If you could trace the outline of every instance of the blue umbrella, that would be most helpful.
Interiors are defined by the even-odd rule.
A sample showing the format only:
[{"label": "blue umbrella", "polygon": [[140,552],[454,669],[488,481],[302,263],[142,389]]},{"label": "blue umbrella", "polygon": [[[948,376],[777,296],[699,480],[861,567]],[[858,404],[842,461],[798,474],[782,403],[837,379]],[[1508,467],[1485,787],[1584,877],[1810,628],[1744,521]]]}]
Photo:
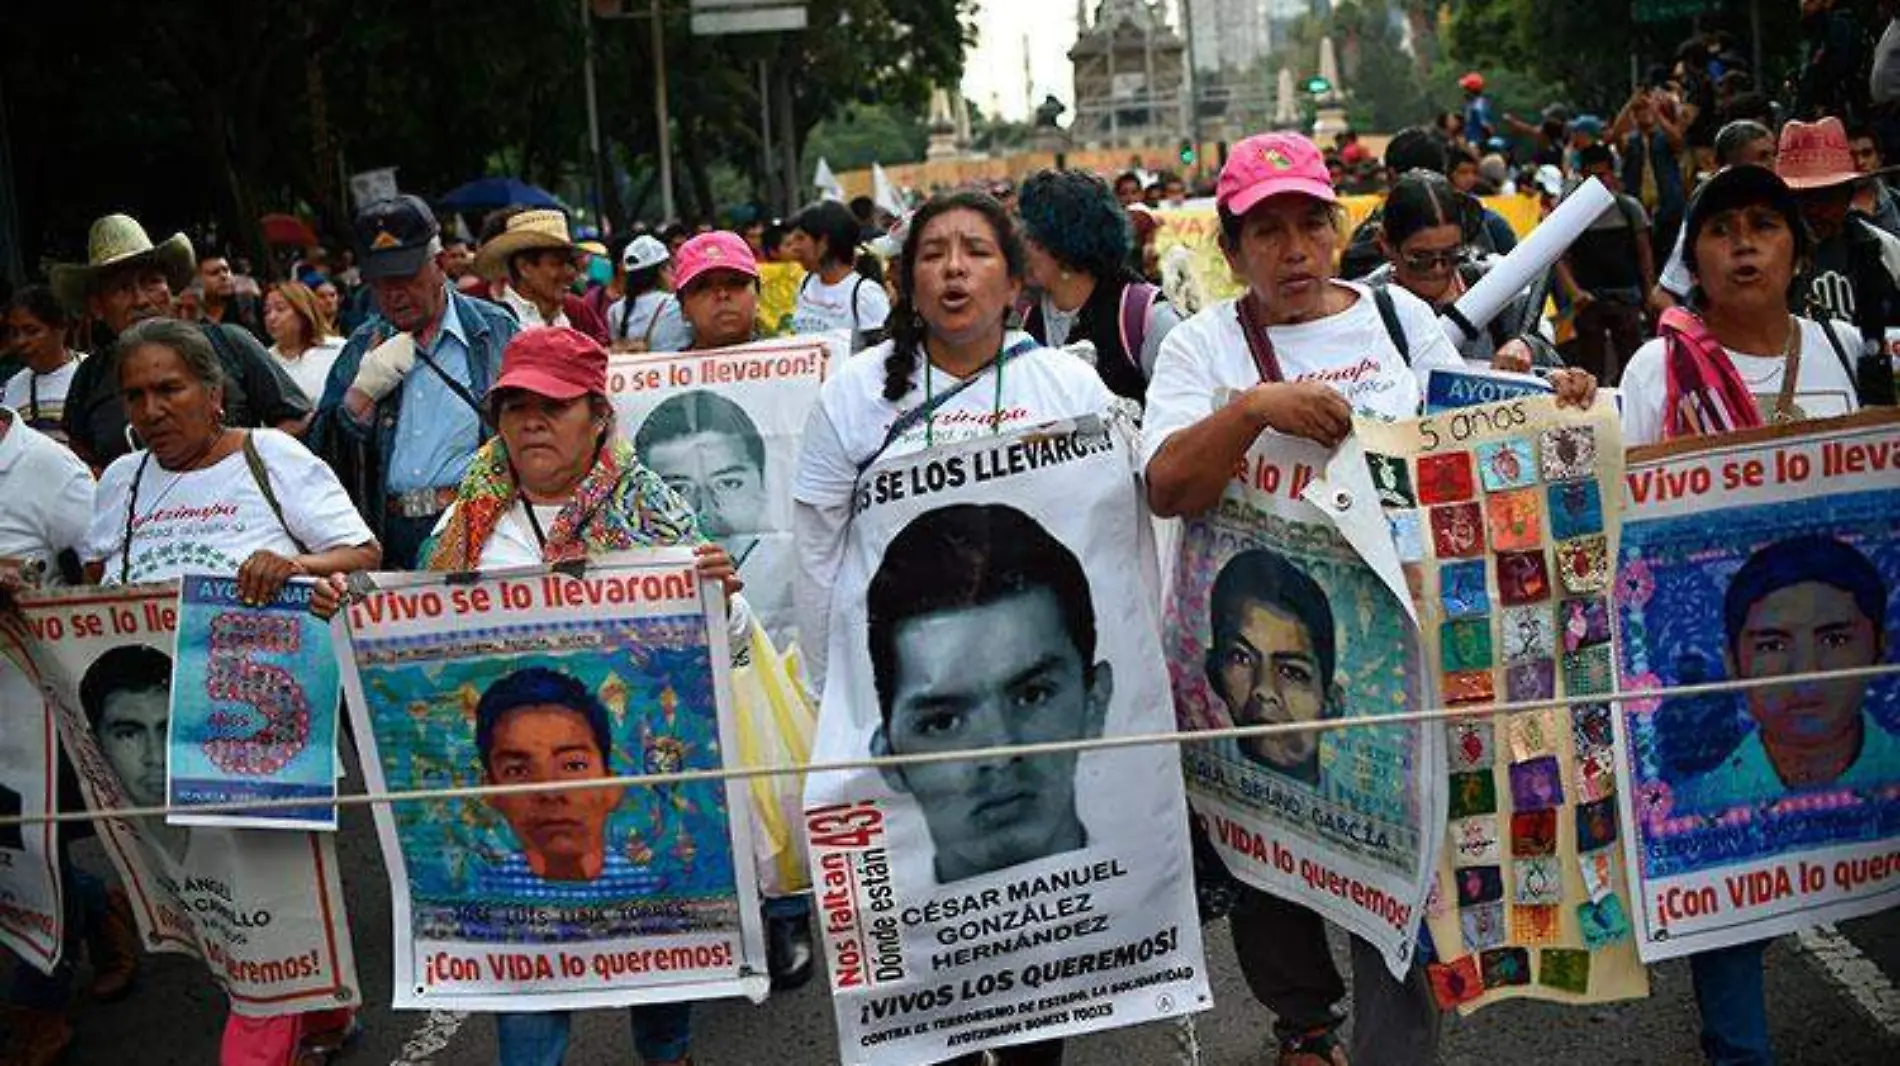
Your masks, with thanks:
[{"label": "blue umbrella", "polygon": [[456,212],[472,212],[489,210],[515,205],[561,209],[566,207],[553,195],[538,187],[512,177],[478,179],[462,185],[446,194],[437,201],[437,207]]}]

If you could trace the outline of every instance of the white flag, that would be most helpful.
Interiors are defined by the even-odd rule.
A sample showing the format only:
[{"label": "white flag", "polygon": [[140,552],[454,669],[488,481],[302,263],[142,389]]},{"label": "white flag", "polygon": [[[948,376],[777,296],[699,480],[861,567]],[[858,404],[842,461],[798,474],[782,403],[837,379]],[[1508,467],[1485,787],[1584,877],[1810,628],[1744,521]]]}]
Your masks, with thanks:
[{"label": "white flag", "polygon": [[895,218],[902,219],[906,213],[903,196],[888,176],[879,163],[874,162],[872,167],[873,199],[876,205],[889,213]]},{"label": "white flag", "polygon": [[820,192],[822,199],[843,202],[845,198],[843,187],[830,168],[827,161],[822,157],[817,162],[813,183]]}]

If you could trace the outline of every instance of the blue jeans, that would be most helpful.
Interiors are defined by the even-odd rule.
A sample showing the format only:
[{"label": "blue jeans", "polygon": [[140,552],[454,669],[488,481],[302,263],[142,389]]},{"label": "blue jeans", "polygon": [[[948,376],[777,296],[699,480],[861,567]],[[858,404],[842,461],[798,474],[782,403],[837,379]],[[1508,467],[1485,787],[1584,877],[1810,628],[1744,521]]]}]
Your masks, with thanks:
[{"label": "blue jeans", "polygon": [[97,878],[80,870],[68,861],[66,850],[62,842],[58,857],[63,892],[64,940],[60,961],[51,975],[42,973],[32,964],[22,961],[15,966],[12,985],[7,1001],[10,1005],[41,1011],[64,1011],[73,998],[75,971],[87,931],[103,921],[108,906],[106,885]]},{"label": "blue jeans", "polygon": [[1701,1019],[1700,1045],[1710,1066],[1772,1066],[1774,1060],[1766,1022],[1763,957],[1768,941],[1758,941],[1694,954],[1689,958],[1694,992]]},{"label": "blue jeans", "polygon": [[[567,1049],[572,1017],[571,1012],[546,1012],[542,1013],[502,1013],[496,1015],[499,1066],[561,1066]],[[636,1051],[644,1063],[669,1062],[683,1059],[689,1054],[691,1030],[690,1003],[678,1002],[635,1006],[628,1010]]]}]

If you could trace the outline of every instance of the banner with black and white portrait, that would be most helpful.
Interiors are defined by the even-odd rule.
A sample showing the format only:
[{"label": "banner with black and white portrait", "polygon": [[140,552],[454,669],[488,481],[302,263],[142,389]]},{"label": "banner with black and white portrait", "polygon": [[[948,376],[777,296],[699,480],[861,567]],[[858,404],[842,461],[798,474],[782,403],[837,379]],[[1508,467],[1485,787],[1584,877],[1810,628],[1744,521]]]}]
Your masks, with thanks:
[{"label": "banner with black and white portrait", "polygon": [[[59,746],[55,723],[42,695],[39,674],[29,652],[30,635],[18,615],[0,616],[0,712],[6,715],[7,727],[0,731],[0,817],[45,815],[57,809]],[[41,972],[50,974],[60,961],[64,929],[57,851],[58,824],[48,823],[0,826],[0,943]]]},{"label": "banner with black and white portrait", "polygon": [[634,444],[640,459],[693,507],[704,533],[725,547],[739,566],[747,601],[779,649],[796,644],[791,602],[796,562],[792,549],[792,480],[804,427],[833,361],[849,354],[842,333],[762,342],[706,351],[617,354],[609,366],[609,391],[622,435]]},{"label": "banner with black and white portrait", "polygon": [[[1166,745],[908,764],[811,775],[805,805],[824,953],[828,961],[845,1063],[913,1063],[1171,1017],[1211,1006],[1193,895],[1178,753]],[[1159,642],[1155,567],[1128,443],[1119,428],[1086,419],[939,448],[881,462],[861,477],[841,575],[834,591],[828,677],[813,760],[824,762],[1066,742],[1171,729],[1167,680]]]}]

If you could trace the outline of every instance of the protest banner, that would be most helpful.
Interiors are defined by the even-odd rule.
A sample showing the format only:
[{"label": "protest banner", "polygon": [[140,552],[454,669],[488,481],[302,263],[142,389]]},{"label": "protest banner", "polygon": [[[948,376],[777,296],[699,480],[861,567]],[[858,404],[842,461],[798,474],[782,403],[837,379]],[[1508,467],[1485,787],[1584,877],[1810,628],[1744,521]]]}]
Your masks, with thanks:
[{"label": "protest banner", "polygon": [[[1190,731],[1417,711],[1423,702],[1418,643],[1404,605],[1402,579],[1362,461],[1341,462],[1311,442],[1268,434],[1250,450],[1215,509],[1185,523],[1167,606],[1165,640],[1179,728]],[[1396,976],[1409,969],[1443,807],[1443,784],[1432,771],[1443,758],[1436,733],[1415,725],[1391,724],[1191,744],[1181,751],[1189,798],[1229,872],[1251,886],[1310,908],[1377,947]]]},{"label": "protest banner", "polygon": [[[1618,522],[1615,500],[1623,465],[1615,405],[1604,395],[1590,411],[1560,410],[1552,397],[1518,397],[1400,423],[1358,425],[1357,432],[1412,591],[1427,665],[1439,703],[1454,707],[1606,695],[1614,690],[1609,599]],[[1574,702],[1502,717],[1485,714],[1438,724],[1446,746],[1447,833],[1426,911],[1433,955],[1427,972],[1440,1005],[1470,1011],[1507,998],[1532,998],[1581,1003],[1643,996],[1648,985],[1631,936],[1627,882],[1618,860],[1610,704]]]},{"label": "protest banner", "polygon": [[329,625],[310,614],[311,585],[306,581],[287,583],[270,604],[254,608],[242,604],[234,578],[188,575],[180,579],[177,638],[171,689],[166,785],[169,804],[175,808],[258,799],[310,799],[313,807],[241,813],[199,813],[175,809],[166,816],[168,824],[335,830],[336,748],[340,687]]},{"label": "protest banner", "polygon": [[[130,899],[142,938],[149,950],[199,955],[226,991],[237,1014],[267,1016],[355,1006],[360,998],[333,833],[173,826],[158,818],[106,818],[94,824]],[[96,812],[164,806],[166,795],[165,765],[178,593],[175,582],[117,588],[72,590],[22,597],[21,606],[34,660],[88,808]]]},{"label": "protest banner", "polygon": [[[911,1064],[1170,1017],[1212,1006],[1194,901],[1177,755],[1169,746],[900,765],[811,775],[805,800],[822,950],[828,962],[843,1062],[857,1064]],[[1089,418],[949,445],[883,461],[863,474],[833,600],[829,668],[814,759],[823,762],[1167,731],[1166,684],[1155,630],[1153,565],[1128,442],[1120,429]]]},{"label": "protest banner", "polygon": [[[0,708],[6,716],[6,729],[0,729],[0,817],[47,815],[57,809],[59,750],[56,726],[41,691],[40,676],[27,648],[30,637],[17,615],[0,615]],[[62,954],[64,923],[58,862],[58,824],[48,822],[36,825],[0,826],[0,944],[43,973],[52,973]]]},{"label": "protest banner", "polygon": [[[384,574],[335,621],[347,692],[369,787],[377,792],[600,779],[633,774],[719,769],[734,746],[725,611],[716,585],[701,585],[689,547],[610,555],[579,569],[505,571],[468,582],[466,575]],[[533,1012],[741,995],[762,999],[767,986],[748,821],[727,815],[745,804],[744,784],[734,778],[635,788],[604,786],[480,799],[432,798],[376,807],[375,818],[393,890],[395,1009]]]},{"label": "protest banner", "polygon": [[817,399],[832,360],[849,355],[842,333],[835,338],[807,337],[755,343],[718,350],[615,355],[609,367],[608,386],[622,435],[633,443],[640,459],[693,507],[704,533],[724,546],[739,565],[746,600],[780,649],[795,644],[792,603],[796,561],[792,541],[792,481],[806,420]]},{"label": "protest banner", "polygon": [[1900,901],[1900,679],[1842,679],[1692,696],[1665,695],[1677,686],[1862,668],[1894,662],[1900,616],[1900,417],[1890,410],[1632,450],[1628,463],[1616,613],[1623,689],[1659,695],[1626,703],[1617,719],[1617,757],[1631,786],[1622,793],[1627,861],[1633,873],[1637,938],[1645,961],[1756,940],[1889,907]]}]

